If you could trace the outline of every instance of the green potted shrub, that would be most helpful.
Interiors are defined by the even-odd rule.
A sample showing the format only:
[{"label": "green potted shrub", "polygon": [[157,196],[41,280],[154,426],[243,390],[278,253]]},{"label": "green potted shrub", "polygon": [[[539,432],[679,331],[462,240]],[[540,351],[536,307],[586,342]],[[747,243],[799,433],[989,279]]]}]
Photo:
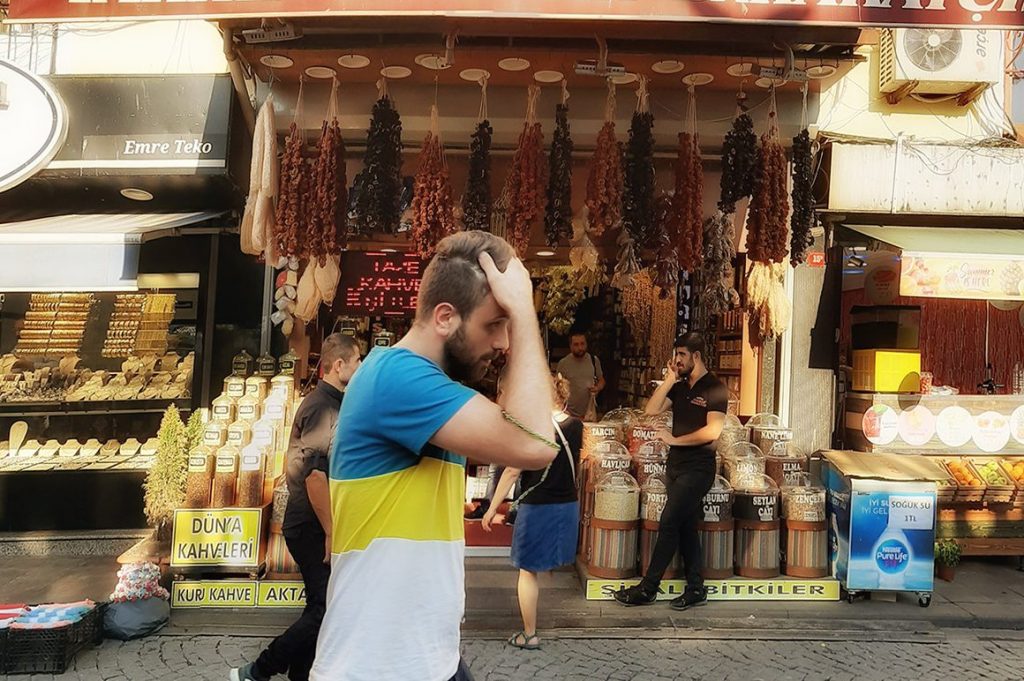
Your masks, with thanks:
[{"label": "green potted shrub", "polygon": [[949,539],[945,539],[935,543],[935,559],[936,571],[939,578],[945,581],[953,582],[955,574],[955,569],[960,563],[962,551],[960,546],[956,541]]},{"label": "green potted shrub", "polygon": [[157,435],[158,447],[155,459],[144,484],[145,496],[145,512],[150,524],[154,529],[157,542],[166,542],[170,539],[174,510],[182,505],[184,498],[190,437],[195,436],[189,431],[198,429],[198,425],[190,420],[190,429],[182,420],[176,407],[172,404],[165,413]]}]

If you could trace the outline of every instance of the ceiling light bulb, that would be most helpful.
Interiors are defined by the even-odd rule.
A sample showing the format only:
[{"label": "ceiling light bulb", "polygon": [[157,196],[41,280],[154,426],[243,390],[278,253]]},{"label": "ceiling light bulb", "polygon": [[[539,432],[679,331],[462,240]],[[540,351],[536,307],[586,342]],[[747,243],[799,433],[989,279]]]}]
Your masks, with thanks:
[{"label": "ceiling light bulb", "polygon": [[355,54],[341,56],[337,61],[340,66],[347,69],[359,69],[367,67],[371,62],[369,58],[363,55]]},{"label": "ceiling light bulb", "polygon": [[120,190],[120,194],[125,198],[136,201],[149,201],[154,198],[153,194],[145,190],[138,188],[124,188]]}]

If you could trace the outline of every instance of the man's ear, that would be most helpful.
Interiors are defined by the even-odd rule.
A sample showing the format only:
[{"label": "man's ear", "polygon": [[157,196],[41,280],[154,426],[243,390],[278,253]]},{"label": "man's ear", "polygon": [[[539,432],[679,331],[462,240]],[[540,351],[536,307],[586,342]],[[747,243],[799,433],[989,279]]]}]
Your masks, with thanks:
[{"label": "man's ear", "polygon": [[453,306],[449,303],[440,303],[434,308],[433,317],[433,322],[435,330],[442,336],[447,337],[451,335],[457,329],[461,319]]}]

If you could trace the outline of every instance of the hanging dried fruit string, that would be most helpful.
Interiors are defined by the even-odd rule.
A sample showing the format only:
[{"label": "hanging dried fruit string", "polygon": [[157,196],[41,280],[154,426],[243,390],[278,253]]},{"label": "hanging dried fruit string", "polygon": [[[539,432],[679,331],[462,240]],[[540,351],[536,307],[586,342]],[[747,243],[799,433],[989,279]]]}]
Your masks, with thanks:
[{"label": "hanging dried fruit string", "polygon": [[734,213],[738,201],[751,195],[753,188],[753,175],[757,152],[757,138],[754,132],[753,122],[745,107],[746,96],[741,87],[737,97],[737,109],[732,128],[727,134],[723,143],[722,160],[723,165],[720,185],[721,193],[719,208],[725,214]]},{"label": "hanging dried fruit string", "polygon": [[545,322],[549,329],[560,335],[568,333],[574,321],[577,308],[584,296],[583,288],[579,284],[574,268],[567,266],[556,266],[548,269],[544,276],[544,285],[545,293],[542,311]]},{"label": "hanging dried fruit string", "polygon": [[651,319],[652,303],[655,297],[654,284],[648,269],[643,269],[631,277],[627,286],[622,289],[621,299],[623,314],[628,323],[634,339],[642,346],[648,343]]},{"label": "hanging dried fruit string", "polygon": [[653,269],[653,282],[658,292],[658,299],[664,300],[670,297],[674,297],[679,278],[679,263],[671,229],[674,217],[673,204],[673,197],[666,194],[661,194],[656,201],[656,259]]},{"label": "hanging dried fruit string", "polygon": [[623,203],[623,225],[630,234],[638,248],[653,246],[655,189],[654,144],[653,130],[654,118],[649,109],[649,97],[647,79],[641,75],[637,95],[637,105],[633,115],[625,157]]},{"label": "hanging dried fruit string", "polygon": [[537,85],[531,85],[528,91],[526,120],[507,176],[504,190],[508,196],[506,238],[521,257],[525,256],[529,245],[532,224],[543,214],[545,201],[546,168],[543,153],[543,136],[541,126],[537,118],[537,105],[540,89]]},{"label": "hanging dried fruit string", "polygon": [[700,273],[703,287],[700,292],[697,312],[701,317],[698,321],[698,326],[707,330],[711,315],[719,315],[739,305],[739,296],[733,285],[734,273],[733,267],[735,236],[735,229],[732,215],[717,211],[716,215],[704,221],[704,256]]},{"label": "hanging dried fruit string", "polygon": [[673,225],[676,230],[674,236],[678,245],[679,266],[690,273],[697,271],[703,258],[703,173],[702,162],[697,134],[696,100],[695,87],[691,84],[688,89],[688,101],[685,132],[679,135],[679,151],[676,165],[675,192],[673,199]]},{"label": "hanging dried fruit string", "polygon": [[605,270],[599,252],[588,234],[586,218],[581,217],[573,220],[574,236],[569,255],[570,264],[574,271],[578,288],[591,291],[591,295],[595,295],[598,287],[606,281]]},{"label": "hanging dried fruit string", "polygon": [[491,149],[493,134],[493,129],[488,120],[487,91],[488,76],[480,78],[481,96],[480,109],[476,129],[472,136],[468,164],[468,175],[466,188],[462,201],[464,227],[468,230],[490,230],[492,205],[491,194]]},{"label": "hanging dried fruit string", "polygon": [[658,296],[651,302],[651,315],[648,354],[649,358],[648,366],[655,367],[661,367],[665,365],[672,355],[674,342],[677,335],[677,307],[676,290],[674,289],[665,297]]},{"label": "hanging dried fruit string", "polygon": [[318,144],[312,194],[313,198],[306,230],[306,255],[317,260],[322,267],[329,256],[337,256],[344,247],[347,227],[347,183],[345,163],[345,147],[338,118],[339,110],[338,102],[339,86],[337,79],[333,79],[327,115],[322,125],[320,140]]},{"label": "hanging dried fruit string", "polygon": [[304,227],[308,220],[309,200],[311,180],[308,166],[303,155],[306,140],[302,126],[304,113],[304,82],[301,78],[294,117],[290,127],[280,168],[278,202],[276,209],[276,228],[274,241],[276,253],[279,257],[291,258],[300,256],[306,247],[303,241]]},{"label": "hanging dried fruit string", "polygon": [[440,240],[456,231],[449,174],[440,135],[438,109],[436,103],[431,108],[431,126],[420,155],[418,170],[415,179],[412,206],[413,213],[412,230],[412,240],[417,253],[424,259],[429,259],[434,253],[437,244]]},{"label": "hanging dried fruit string", "polygon": [[388,91],[387,78],[383,77],[378,83],[379,98],[374,106],[367,138],[363,169],[356,178],[357,195],[355,203],[356,218],[354,228],[361,234],[381,233],[396,234],[400,225],[403,184],[401,174],[402,158],[402,126],[400,116]]},{"label": "hanging dried fruit string", "polygon": [[750,323],[755,344],[760,345],[784,332],[789,323],[791,308],[783,286],[784,265],[788,252],[788,230],[789,202],[787,192],[787,160],[780,138],[775,92],[772,87],[770,98],[767,130],[761,139],[753,192],[748,215],[746,247],[751,266],[748,281],[748,306],[752,313]]},{"label": "hanging dried fruit string", "polygon": [[545,216],[545,235],[547,244],[553,246],[572,238],[572,164],[573,142],[571,138],[568,117],[568,103],[569,95],[566,82],[563,78],[561,85],[561,102],[556,108],[556,120],[549,160],[549,177],[546,197],[547,201]]},{"label": "hanging dried fruit string", "polygon": [[622,164],[623,148],[616,138],[615,127],[616,105],[616,92],[614,82],[608,78],[607,85],[608,91],[606,100],[605,121],[597,137],[596,147],[590,165],[587,186],[587,195],[586,202],[589,226],[592,236],[600,237],[606,229],[615,229],[621,218],[622,206],[623,171]]},{"label": "hanging dried fruit string", "polygon": [[813,183],[812,170],[813,155],[812,144],[807,124],[807,106],[808,86],[804,83],[801,91],[803,95],[800,132],[793,140],[792,187],[791,242],[790,262],[794,268],[802,263],[814,239],[811,232],[816,222],[812,187]]}]

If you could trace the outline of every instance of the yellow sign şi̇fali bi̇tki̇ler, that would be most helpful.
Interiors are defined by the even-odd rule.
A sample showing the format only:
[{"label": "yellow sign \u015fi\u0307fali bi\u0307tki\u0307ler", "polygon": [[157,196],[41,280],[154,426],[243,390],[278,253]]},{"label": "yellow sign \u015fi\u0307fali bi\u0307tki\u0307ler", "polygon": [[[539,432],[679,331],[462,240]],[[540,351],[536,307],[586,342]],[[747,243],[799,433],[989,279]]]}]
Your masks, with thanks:
[{"label": "yellow sign \u015fi\u0307fali bi\u0307tki\u0307ler", "polygon": [[[840,589],[838,581],[829,578],[816,579],[775,578],[777,579],[745,579],[705,580],[709,600],[722,601],[730,600],[737,601],[838,601],[840,597]],[[640,579],[624,579],[616,580],[588,579],[586,595],[587,600],[611,600],[615,591],[638,583]],[[662,580],[658,600],[669,600],[681,595],[686,585],[683,580]]]}]

